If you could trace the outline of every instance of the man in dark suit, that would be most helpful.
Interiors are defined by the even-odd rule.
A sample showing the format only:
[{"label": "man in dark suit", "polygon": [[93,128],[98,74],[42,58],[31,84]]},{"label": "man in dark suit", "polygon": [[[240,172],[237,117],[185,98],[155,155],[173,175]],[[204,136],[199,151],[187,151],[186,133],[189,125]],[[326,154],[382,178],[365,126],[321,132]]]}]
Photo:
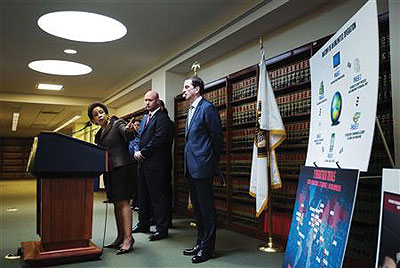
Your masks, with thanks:
[{"label": "man in dark suit", "polygon": [[160,110],[160,102],[158,93],[154,91],[148,91],[145,95],[145,100],[146,109],[150,112],[143,117],[139,135],[135,148],[134,158],[139,162],[138,169],[138,184],[139,192],[138,196],[139,214],[139,222],[131,232],[149,232],[150,226],[150,210],[152,206],[154,218],[156,222],[156,232],[148,237],[152,241],[163,239],[168,236],[169,213],[167,193],[166,189],[167,185],[167,179],[166,170],[167,160],[170,153],[167,140],[169,133],[169,119],[168,115]]},{"label": "man in dark suit", "polygon": [[204,86],[203,82],[199,77],[195,76],[184,81],[183,97],[190,102],[190,106],[186,122],[184,159],[185,161],[185,174],[188,180],[190,191],[190,195],[197,226],[197,238],[196,245],[183,251],[183,255],[192,255],[192,263],[200,263],[209,260],[215,247],[216,229],[216,212],[214,204],[213,187],[213,176],[218,173],[218,165],[223,143],[221,122],[217,108],[212,104],[201,96]]}]

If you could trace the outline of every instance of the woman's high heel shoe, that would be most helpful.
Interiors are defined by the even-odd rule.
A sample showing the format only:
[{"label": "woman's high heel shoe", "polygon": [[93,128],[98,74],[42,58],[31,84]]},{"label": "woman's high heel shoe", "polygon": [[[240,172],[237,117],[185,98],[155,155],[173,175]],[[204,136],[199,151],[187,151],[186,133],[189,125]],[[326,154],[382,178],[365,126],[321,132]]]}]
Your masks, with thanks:
[{"label": "woman's high heel shoe", "polygon": [[135,241],[132,236],[132,241],[128,249],[123,249],[121,246],[119,249],[116,254],[116,255],[120,255],[128,253],[132,251],[133,251],[133,246]]},{"label": "woman's high heel shoe", "polygon": [[122,242],[117,243],[115,242],[112,243],[104,246],[104,248],[117,249],[118,249],[122,246]]}]

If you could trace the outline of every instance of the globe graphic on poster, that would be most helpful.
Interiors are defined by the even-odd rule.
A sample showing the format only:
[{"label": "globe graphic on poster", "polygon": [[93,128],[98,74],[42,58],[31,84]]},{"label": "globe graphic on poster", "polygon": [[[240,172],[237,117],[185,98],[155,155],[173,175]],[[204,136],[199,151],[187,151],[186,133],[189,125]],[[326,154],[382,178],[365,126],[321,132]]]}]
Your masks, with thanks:
[{"label": "globe graphic on poster", "polygon": [[339,123],[339,118],[341,113],[342,107],[342,97],[340,93],[340,92],[336,91],[332,98],[331,105],[331,112],[330,110],[332,125],[338,125]]}]

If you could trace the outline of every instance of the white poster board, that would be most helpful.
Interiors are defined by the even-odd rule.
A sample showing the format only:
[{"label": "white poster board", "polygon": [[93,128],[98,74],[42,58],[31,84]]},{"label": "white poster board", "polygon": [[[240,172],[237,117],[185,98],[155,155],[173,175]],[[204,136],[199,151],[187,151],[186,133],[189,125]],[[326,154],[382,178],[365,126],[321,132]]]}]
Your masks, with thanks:
[{"label": "white poster board", "polygon": [[331,167],[337,167],[367,171],[371,150],[374,131],[378,92],[379,62],[378,23],[376,3],[369,1],[310,59],[311,81],[311,109],[310,132],[306,162],[306,166]]},{"label": "white poster board", "polygon": [[377,248],[376,267],[399,267],[400,263],[400,169],[383,169],[381,197],[380,216]]}]

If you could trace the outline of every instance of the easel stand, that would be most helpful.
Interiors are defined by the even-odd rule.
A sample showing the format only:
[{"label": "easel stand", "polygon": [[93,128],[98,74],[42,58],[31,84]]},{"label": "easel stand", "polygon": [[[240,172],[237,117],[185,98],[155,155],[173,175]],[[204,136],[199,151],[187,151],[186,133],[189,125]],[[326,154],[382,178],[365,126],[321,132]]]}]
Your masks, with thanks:
[{"label": "easel stand", "polygon": [[395,164],[393,158],[391,154],[386,140],[383,132],[379,121],[377,117],[376,118],[376,124],[379,132],[382,139],[383,144],[385,148],[387,154],[392,167],[393,169],[395,166]]}]

